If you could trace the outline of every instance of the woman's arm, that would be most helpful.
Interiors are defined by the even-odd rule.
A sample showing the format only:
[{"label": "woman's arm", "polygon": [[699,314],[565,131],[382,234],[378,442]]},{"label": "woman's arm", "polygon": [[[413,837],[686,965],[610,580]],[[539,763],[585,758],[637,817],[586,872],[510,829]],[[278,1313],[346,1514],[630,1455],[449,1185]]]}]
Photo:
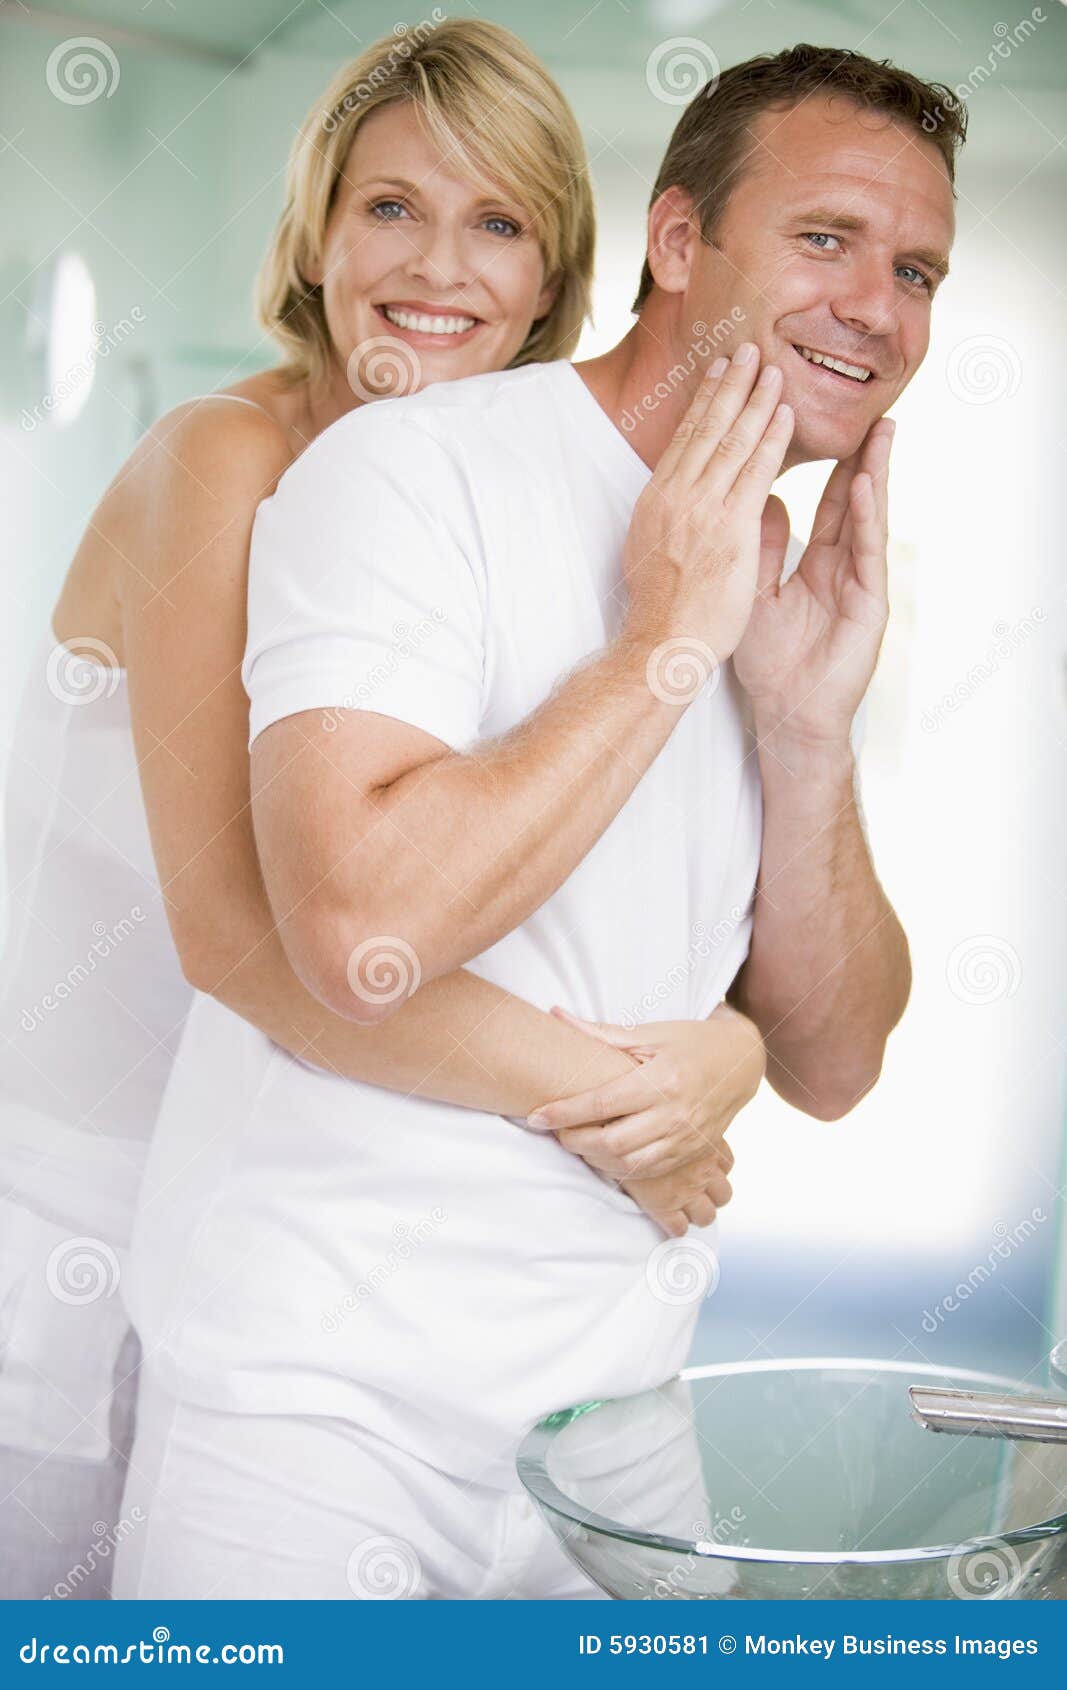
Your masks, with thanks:
[{"label": "woman's arm", "polygon": [[753,1098],[766,1073],[766,1050],[755,1023],[724,1001],[704,1020],[654,1022],[630,1028],[586,1021],[558,1008],[553,1012],[605,1044],[635,1056],[642,1066],[607,1086],[540,1106],[530,1120],[543,1130],[555,1131],[563,1145],[611,1177],[659,1177],[695,1165],[704,1154],[720,1145],[739,1111]]},{"label": "woman's arm", "polygon": [[240,675],[246,632],[247,557],[254,511],[290,461],[285,439],[271,420],[247,407],[209,402],[164,421],[135,456],[129,472],[117,478],[94,518],[93,528],[129,560],[123,595],[124,648],[134,732],[152,842],[175,944],[186,977],[297,1056],[349,1078],[502,1114],[524,1116],[542,1101],[613,1080],[636,1065],[628,1055],[610,1049],[471,973],[459,972],[429,983],[384,1026],[364,1029],[324,1008],[296,979],[278,939],[257,859],[249,798],[248,706]]},{"label": "woman's arm", "polygon": [[[123,595],[123,639],[134,731],[152,842],[176,948],[186,977],[296,1056],[340,1076],[503,1115],[525,1116],[545,1101],[606,1088],[637,1069],[636,1059],[464,970],[427,983],[384,1025],[364,1028],[327,1010],[296,979],[278,938],[259,867],[251,820],[247,747],[248,706],[239,672],[244,649],[247,552],[254,510],[289,461],[283,440],[270,420],[244,408],[218,405],[168,421],[156,451],[148,440],[105,497],[92,528],[131,563]],[[724,1177],[733,1156],[697,1158],[688,1166],[620,1183],[669,1234],[683,1235],[689,1223],[705,1225],[730,1192]],[[651,1067],[627,1104],[635,1111],[665,1102]]]}]

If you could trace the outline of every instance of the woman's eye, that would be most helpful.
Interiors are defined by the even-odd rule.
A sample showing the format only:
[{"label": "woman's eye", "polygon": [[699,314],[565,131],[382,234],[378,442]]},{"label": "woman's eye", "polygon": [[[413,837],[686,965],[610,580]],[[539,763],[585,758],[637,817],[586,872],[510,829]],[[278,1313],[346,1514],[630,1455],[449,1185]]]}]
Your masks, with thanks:
[{"label": "woman's eye", "polygon": [[822,232],[807,232],[801,237],[809,242],[816,245],[818,250],[833,250],[828,246],[821,243],[838,242],[838,237]]},{"label": "woman's eye", "polygon": [[506,217],[496,215],[484,219],[484,226],[494,233],[512,236],[520,234],[520,227],[515,221]]},{"label": "woman's eye", "polygon": [[931,282],[929,277],[915,266],[906,265],[898,267],[897,273],[903,276],[913,286],[918,286],[930,290]]},{"label": "woman's eye", "polygon": [[383,200],[374,204],[371,208],[372,214],[382,221],[389,221],[396,220],[401,216],[407,215],[407,209],[401,202],[394,200]]}]

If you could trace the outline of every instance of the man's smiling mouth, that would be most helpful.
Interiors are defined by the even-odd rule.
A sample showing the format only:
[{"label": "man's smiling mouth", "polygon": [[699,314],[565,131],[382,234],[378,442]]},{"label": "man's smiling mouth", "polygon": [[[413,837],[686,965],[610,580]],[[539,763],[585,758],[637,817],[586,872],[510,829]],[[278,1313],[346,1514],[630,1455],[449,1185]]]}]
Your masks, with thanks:
[{"label": "man's smiling mouth", "polygon": [[794,344],[793,349],[807,361],[852,381],[862,383],[873,378],[874,372],[868,367],[855,364],[808,347]]}]

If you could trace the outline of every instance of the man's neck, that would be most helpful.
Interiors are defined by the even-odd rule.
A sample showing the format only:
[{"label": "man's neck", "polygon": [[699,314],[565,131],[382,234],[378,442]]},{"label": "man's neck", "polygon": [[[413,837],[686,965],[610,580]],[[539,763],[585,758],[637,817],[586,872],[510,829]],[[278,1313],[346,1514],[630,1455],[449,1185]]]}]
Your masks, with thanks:
[{"label": "man's neck", "polygon": [[[624,338],[605,355],[576,364],[575,369],[603,410],[650,469],[655,468],[695,394],[709,360],[697,356],[691,343],[679,353],[665,326],[662,333],[642,316]],[[733,347],[718,349],[729,356]]]}]

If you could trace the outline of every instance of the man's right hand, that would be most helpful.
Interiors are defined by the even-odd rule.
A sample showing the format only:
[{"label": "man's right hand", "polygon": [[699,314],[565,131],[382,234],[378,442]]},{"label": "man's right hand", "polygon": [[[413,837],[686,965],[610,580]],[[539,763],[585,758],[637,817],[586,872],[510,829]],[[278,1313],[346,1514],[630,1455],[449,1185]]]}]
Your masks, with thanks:
[{"label": "man's right hand", "polygon": [[[778,366],[768,363],[760,373],[757,347],[745,342],[724,369],[722,359],[711,367],[636,505],[625,545],[624,570],[630,601],[623,633],[647,646],[666,646],[673,641],[691,643],[690,664],[704,652],[709,671],[732,655],[748,624],[759,577],[762,514],[792,436],[794,417],[790,406],[778,403],[782,379]],[[671,702],[670,659],[682,651],[673,642],[664,654],[662,684],[664,700]],[[657,664],[650,669],[649,683],[657,690]],[[678,702],[688,702],[693,693],[689,688]]]}]

